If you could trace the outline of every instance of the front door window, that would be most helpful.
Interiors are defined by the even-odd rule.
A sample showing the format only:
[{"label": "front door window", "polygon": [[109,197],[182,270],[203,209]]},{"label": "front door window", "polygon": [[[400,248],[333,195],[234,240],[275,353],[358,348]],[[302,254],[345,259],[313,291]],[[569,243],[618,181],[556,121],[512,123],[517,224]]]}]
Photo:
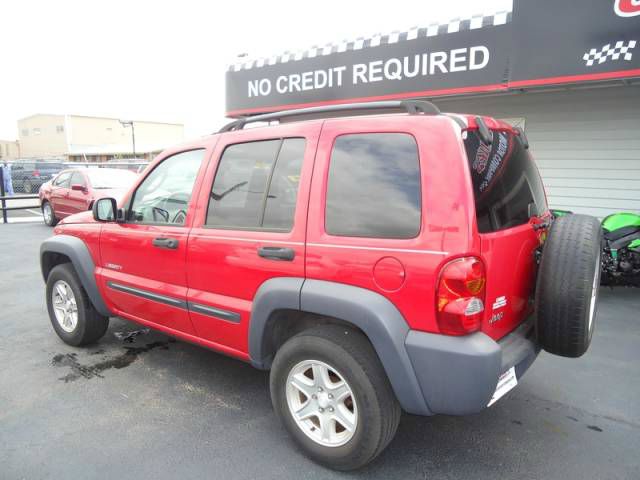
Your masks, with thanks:
[{"label": "front door window", "polygon": [[129,212],[128,219],[129,223],[158,224],[180,226],[184,225],[188,205],[191,198],[194,184],[204,156],[204,150],[200,149],[179,153],[167,158],[152,171],[139,186],[134,195]]}]

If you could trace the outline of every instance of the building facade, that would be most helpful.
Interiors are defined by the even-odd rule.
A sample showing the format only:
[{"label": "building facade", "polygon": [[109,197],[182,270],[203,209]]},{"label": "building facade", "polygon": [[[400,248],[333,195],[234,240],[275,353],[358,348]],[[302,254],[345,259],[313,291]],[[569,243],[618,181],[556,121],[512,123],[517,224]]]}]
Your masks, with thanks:
[{"label": "building facade", "polygon": [[0,140],[0,161],[9,160],[14,160],[20,157],[20,149],[18,141],[14,141]]},{"label": "building facade", "polygon": [[145,121],[122,122],[115,118],[69,115],[37,114],[18,120],[20,154],[21,158],[56,158],[71,161],[95,162],[134,157],[134,148],[133,135],[135,135],[135,158],[148,160],[167,147],[184,140],[184,126],[180,124]]}]

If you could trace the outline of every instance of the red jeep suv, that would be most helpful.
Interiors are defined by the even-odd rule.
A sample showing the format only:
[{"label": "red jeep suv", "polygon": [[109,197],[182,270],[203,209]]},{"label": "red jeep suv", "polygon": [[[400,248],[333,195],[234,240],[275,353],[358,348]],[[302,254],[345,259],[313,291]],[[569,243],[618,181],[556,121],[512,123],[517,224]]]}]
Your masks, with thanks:
[{"label": "red jeep suv", "polygon": [[272,405],[288,431],[309,457],[332,468],[346,470],[361,467],[376,457],[394,437],[402,413],[463,415],[481,411],[514,387],[541,350],[575,358],[585,353],[591,340],[600,269],[600,228],[596,219],[575,214],[553,220],[524,132],[493,118],[442,113],[431,103],[418,101],[392,101],[290,110],[233,121],[214,135],[165,151],[154,161],[119,204],[112,198],[97,199],[92,210],[65,218],[42,245],[40,257],[52,327],[64,342],[78,347],[99,340],[107,330],[109,317],[117,316],[237,358],[269,371]]}]

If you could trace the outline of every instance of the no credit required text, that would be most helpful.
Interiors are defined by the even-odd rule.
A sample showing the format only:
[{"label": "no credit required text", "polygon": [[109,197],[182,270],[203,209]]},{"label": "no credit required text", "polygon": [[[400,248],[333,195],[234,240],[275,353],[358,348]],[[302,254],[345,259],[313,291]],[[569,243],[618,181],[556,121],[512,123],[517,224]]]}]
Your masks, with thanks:
[{"label": "no credit required text", "polygon": [[490,57],[489,49],[484,44],[467,48],[460,48],[447,51],[438,51],[382,60],[377,60],[366,63],[358,63],[348,67],[344,65],[330,68],[278,76],[274,81],[268,78],[257,79],[248,81],[248,97],[268,96],[272,93],[287,94],[342,86],[346,81],[354,85],[406,79],[420,76],[425,77],[438,74],[445,74],[483,69],[488,65]]}]

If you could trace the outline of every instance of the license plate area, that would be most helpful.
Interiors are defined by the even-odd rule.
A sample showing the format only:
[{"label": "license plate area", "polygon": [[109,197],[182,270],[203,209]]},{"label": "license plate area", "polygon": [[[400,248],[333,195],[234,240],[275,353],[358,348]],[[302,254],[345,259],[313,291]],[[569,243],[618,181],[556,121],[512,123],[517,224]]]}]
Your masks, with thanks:
[{"label": "license plate area", "polygon": [[511,390],[517,386],[517,378],[515,372],[515,367],[512,367],[500,375],[498,381],[495,392],[492,397],[487,406],[489,407]]}]

